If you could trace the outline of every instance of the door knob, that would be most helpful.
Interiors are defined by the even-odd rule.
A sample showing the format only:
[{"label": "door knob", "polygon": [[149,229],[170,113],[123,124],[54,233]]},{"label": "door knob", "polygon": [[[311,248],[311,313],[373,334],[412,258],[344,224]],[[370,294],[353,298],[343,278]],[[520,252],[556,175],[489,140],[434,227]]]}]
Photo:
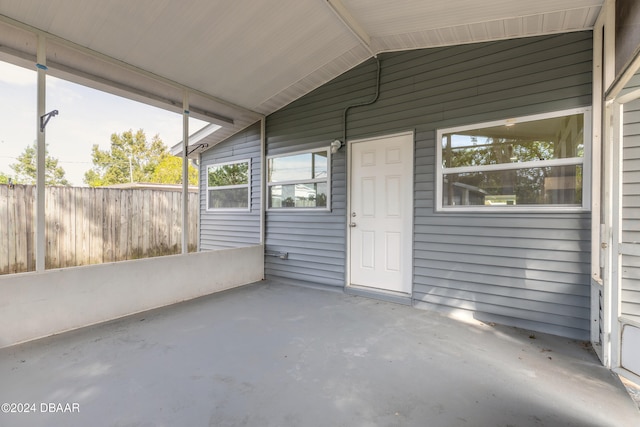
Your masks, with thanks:
[{"label": "door knob", "polygon": [[353,222],[349,224],[349,227],[356,227],[356,223],[353,223]]}]

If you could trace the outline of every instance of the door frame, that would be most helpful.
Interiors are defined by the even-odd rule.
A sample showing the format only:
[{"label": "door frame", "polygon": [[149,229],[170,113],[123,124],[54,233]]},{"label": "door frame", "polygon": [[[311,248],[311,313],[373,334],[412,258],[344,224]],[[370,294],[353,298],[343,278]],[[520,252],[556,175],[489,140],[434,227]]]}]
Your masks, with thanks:
[{"label": "door frame", "polygon": [[604,283],[604,327],[605,337],[603,341],[604,364],[620,375],[626,377],[635,382],[640,382],[640,376],[636,373],[626,369],[622,365],[622,337],[625,326],[640,328],[640,324],[622,315],[621,305],[622,301],[622,257],[625,252],[622,233],[623,173],[623,146],[624,142],[623,129],[624,107],[628,102],[640,99],[640,89],[623,95],[618,94],[609,99],[606,107],[610,122],[605,132],[609,134],[611,161],[606,165],[610,168],[607,172],[607,177],[611,183],[611,194],[607,201],[610,216],[604,221],[610,231],[609,235],[608,274]]},{"label": "door frame", "polygon": [[623,129],[624,105],[640,98],[640,89],[629,89],[625,86],[640,69],[640,53],[631,61],[623,72],[610,86],[604,97],[603,108],[604,113],[603,124],[604,157],[605,161],[602,177],[605,183],[604,205],[605,217],[603,218],[605,234],[601,246],[604,253],[603,302],[603,316],[602,363],[619,375],[626,377],[635,382],[640,382],[640,376],[624,368],[621,363],[622,343],[622,334],[626,326],[640,328],[640,324],[621,315],[622,287],[622,267],[621,263],[624,246],[622,242],[622,220],[623,146],[624,142]]},{"label": "door frame", "polygon": [[[347,293],[369,297],[398,303],[408,305],[412,305],[414,286],[413,282],[414,272],[414,247],[415,213],[415,130],[407,131],[345,141],[347,146],[346,165],[347,177],[345,225],[346,242],[345,251],[345,284],[344,289]],[[349,226],[351,219],[352,158],[352,148],[354,143],[363,143],[402,136],[410,136],[412,141],[411,162],[411,184],[412,204],[410,224],[411,229],[410,236],[411,241],[410,262],[410,278],[411,284],[409,295],[401,295],[398,293],[375,288],[369,288],[351,285],[351,234]]]}]

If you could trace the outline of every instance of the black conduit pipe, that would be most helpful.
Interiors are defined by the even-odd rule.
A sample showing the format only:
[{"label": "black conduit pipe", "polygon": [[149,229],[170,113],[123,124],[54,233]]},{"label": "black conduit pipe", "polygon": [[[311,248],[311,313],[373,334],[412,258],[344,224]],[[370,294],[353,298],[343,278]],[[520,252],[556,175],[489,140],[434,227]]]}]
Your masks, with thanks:
[{"label": "black conduit pipe", "polygon": [[347,133],[347,117],[348,111],[352,108],[370,105],[374,103],[378,100],[380,92],[380,81],[381,67],[381,63],[378,57],[375,57],[377,64],[376,90],[375,96],[372,100],[362,103],[351,105],[345,108],[343,115],[343,138],[342,142],[345,146],[347,139],[346,141]]}]

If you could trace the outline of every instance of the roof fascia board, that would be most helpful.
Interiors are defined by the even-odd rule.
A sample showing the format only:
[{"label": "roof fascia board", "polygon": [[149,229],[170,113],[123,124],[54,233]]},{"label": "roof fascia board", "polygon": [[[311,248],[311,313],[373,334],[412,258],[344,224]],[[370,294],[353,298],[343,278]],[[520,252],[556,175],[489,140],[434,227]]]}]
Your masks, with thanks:
[{"label": "roof fascia board", "polygon": [[[214,133],[214,132],[220,128],[220,126],[213,124],[209,124],[189,136],[188,141],[190,146],[201,143],[203,139]],[[172,146],[170,150],[171,154],[176,155],[181,155],[183,148],[183,141],[181,141]],[[206,150],[206,148],[201,150],[201,152]]]}]

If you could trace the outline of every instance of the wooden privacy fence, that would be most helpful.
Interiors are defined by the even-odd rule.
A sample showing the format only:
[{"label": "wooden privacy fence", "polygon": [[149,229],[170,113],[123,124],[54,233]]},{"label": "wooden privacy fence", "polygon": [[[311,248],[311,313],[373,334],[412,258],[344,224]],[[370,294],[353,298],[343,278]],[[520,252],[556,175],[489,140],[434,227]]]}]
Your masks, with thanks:
[{"label": "wooden privacy fence", "polygon": [[[180,191],[166,191],[162,190],[62,187],[47,187],[45,193],[45,231],[46,247],[45,268],[50,269],[181,253],[182,195]],[[22,272],[35,270],[36,188],[29,185],[16,185],[11,188],[6,185],[0,185],[0,274]],[[197,192],[189,192],[189,252],[195,251],[197,246],[197,217],[199,197]]]}]

